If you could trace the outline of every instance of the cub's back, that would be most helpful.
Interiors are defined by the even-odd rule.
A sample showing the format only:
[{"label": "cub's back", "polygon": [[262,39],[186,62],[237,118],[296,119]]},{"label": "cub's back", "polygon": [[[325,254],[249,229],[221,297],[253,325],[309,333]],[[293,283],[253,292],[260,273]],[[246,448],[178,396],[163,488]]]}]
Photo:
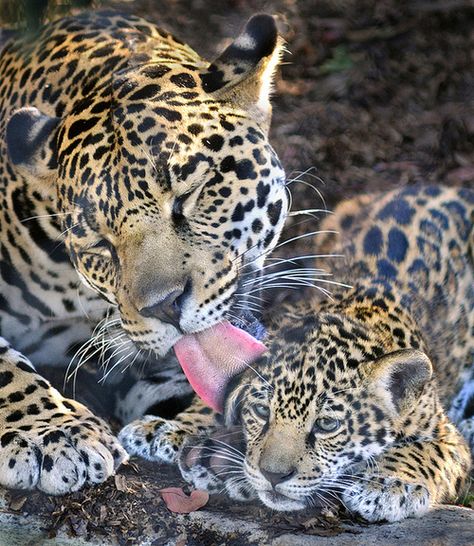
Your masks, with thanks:
[{"label": "cub's back", "polygon": [[439,186],[412,186],[387,193],[364,196],[343,202],[323,224],[323,229],[337,230],[340,234],[327,236],[318,252],[344,253],[346,259],[336,262],[332,270],[335,279],[353,285],[379,284],[387,292],[394,292],[400,295],[402,304],[415,318],[427,343],[431,357],[443,384],[450,391],[460,385],[460,370],[471,368],[474,357],[474,191],[466,188],[450,188]]}]

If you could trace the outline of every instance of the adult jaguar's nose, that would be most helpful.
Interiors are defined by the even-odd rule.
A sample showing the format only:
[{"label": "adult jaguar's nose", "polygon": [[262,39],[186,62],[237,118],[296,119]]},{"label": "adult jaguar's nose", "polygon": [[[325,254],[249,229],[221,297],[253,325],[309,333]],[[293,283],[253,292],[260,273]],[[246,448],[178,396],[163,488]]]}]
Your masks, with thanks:
[{"label": "adult jaguar's nose", "polygon": [[180,331],[180,321],[182,310],[184,290],[178,290],[174,290],[165,296],[165,297],[151,305],[139,309],[139,313],[144,317],[149,318],[155,318],[165,323],[173,325],[176,329]]}]

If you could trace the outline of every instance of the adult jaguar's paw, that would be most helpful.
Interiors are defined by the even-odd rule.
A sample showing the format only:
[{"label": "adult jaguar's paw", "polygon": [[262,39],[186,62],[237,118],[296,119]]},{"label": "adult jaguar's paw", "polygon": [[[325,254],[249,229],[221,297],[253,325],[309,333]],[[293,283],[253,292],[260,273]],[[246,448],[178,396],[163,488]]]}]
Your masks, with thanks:
[{"label": "adult jaguar's paw", "polygon": [[408,483],[398,479],[389,477],[378,477],[367,475],[355,479],[354,484],[348,487],[342,495],[343,502],[347,509],[370,522],[386,521],[391,522],[399,521],[411,517],[418,517],[424,515],[429,509],[429,494],[427,489],[421,485]]},{"label": "adult jaguar's paw", "polygon": [[142,418],[134,421],[123,428],[119,434],[119,439],[129,454],[140,456],[149,460],[169,463],[173,463],[177,462],[179,451],[185,438],[195,432],[192,429],[177,421],[167,420],[155,416],[147,415]]},{"label": "adult jaguar's paw", "polygon": [[0,485],[10,488],[23,489],[31,489],[36,488],[48,494],[59,495],[75,491],[87,484],[100,483],[107,479],[128,456],[105,422],[95,416],[80,403],[62,398],[42,399],[43,404],[54,404],[56,411],[49,410],[43,415],[36,404],[16,409],[14,414],[2,416],[0,443]]}]

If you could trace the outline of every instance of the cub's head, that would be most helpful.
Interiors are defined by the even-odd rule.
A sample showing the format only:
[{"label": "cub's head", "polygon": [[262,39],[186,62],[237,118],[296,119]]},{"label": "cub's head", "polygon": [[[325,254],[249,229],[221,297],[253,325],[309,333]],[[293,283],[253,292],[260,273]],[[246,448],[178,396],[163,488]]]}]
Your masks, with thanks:
[{"label": "cub's head", "polygon": [[[378,341],[361,325],[333,314],[322,314],[317,317],[309,315],[302,319],[292,315],[271,346],[269,353],[254,364],[257,374],[249,370],[235,380],[229,387],[225,408],[225,419],[228,427],[241,426],[243,430],[242,450],[245,455],[242,461],[242,478],[236,479],[237,472],[229,474],[228,489],[253,490],[266,505],[277,510],[298,510],[315,504],[330,491],[328,499],[349,484],[353,473],[393,444],[407,416],[416,406],[420,407],[420,396],[431,376],[431,363],[422,351],[407,348],[383,355]],[[229,463],[223,450],[223,469],[217,473],[225,478]],[[219,467],[218,457],[212,463]]]},{"label": "cub's head", "polygon": [[184,45],[172,44],[170,55],[176,62],[150,50],[149,58],[105,78],[91,93],[77,100],[61,119],[46,116],[34,108],[21,109],[13,115],[6,130],[10,156],[18,172],[26,176],[53,181],[57,189],[58,212],[64,213],[65,243],[73,263],[84,283],[119,307],[123,328],[139,346],[164,355],[182,335],[204,330],[245,308],[245,292],[250,289],[251,279],[261,268],[266,255],[275,246],[287,212],[284,171],[267,139],[271,112],[269,97],[273,73],[278,62],[281,46],[273,17],[259,14],[250,20],[240,36],[209,66]]}]

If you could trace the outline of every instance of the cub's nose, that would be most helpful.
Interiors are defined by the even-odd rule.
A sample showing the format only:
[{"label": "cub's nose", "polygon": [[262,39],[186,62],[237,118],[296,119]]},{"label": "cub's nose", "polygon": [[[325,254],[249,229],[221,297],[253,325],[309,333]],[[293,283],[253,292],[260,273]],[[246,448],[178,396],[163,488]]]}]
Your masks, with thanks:
[{"label": "cub's nose", "polygon": [[273,488],[277,485],[292,478],[296,473],[296,468],[292,468],[288,470],[281,472],[275,472],[267,470],[261,467],[260,470],[264,477],[269,481]]},{"label": "cub's nose", "polygon": [[139,312],[143,317],[150,318],[155,318],[165,323],[173,325],[176,329],[180,330],[179,324],[181,316],[183,300],[184,290],[174,290],[167,295],[162,299],[154,304],[140,309]]}]

